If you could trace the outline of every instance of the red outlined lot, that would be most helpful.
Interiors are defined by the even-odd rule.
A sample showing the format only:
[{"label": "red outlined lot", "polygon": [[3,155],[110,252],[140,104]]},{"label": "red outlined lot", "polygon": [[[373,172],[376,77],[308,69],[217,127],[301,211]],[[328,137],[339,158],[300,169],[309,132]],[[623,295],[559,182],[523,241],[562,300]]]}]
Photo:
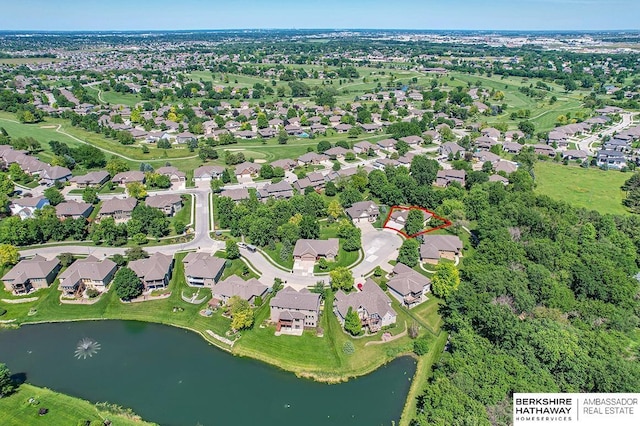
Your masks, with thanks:
[{"label": "red outlined lot", "polygon": [[[388,229],[394,230],[402,235],[406,238],[414,238],[421,235],[451,226],[452,222],[445,218],[439,216],[433,212],[425,208],[417,206],[393,206],[390,210],[384,223],[383,228]],[[412,235],[409,235],[401,229],[396,229],[398,228],[389,225],[391,218],[392,214],[396,211],[409,211],[411,210],[420,210],[429,214],[435,219],[443,222],[441,225],[428,229],[422,231]]]}]

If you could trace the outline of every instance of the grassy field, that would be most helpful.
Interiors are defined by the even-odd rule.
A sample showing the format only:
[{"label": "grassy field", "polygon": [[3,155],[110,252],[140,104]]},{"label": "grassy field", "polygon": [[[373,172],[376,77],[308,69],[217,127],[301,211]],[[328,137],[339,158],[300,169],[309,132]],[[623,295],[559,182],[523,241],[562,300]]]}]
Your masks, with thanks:
[{"label": "grassy field", "polygon": [[574,206],[587,208],[605,214],[629,214],[621,203],[626,194],[619,188],[632,174],[611,170],[605,171],[595,168],[584,169],[580,167],[571,165],[567,166],[550,162],[538,162],[535,167],[536,185],[536,193],[545,194],[555,199],[565,201]]},{"label": "grassy field", "polygon": [[[101,406],[97,406],[87,401],[58,393],[45,388],[40,388],[27,384],[22,384],[17,392],[8,397],[0,398],[0,423],[4,426],[27,426],[36,425],[59,426],[71,426],[82,424],[89,419],[91,426],[103,425],[104,420],[109,419],[113,426],[134,426],[153,425],[142,420],[136,415],[116,414],[107,411]],[[42,408],[48,408],[48,413],[41,417],[37,412]]]}]

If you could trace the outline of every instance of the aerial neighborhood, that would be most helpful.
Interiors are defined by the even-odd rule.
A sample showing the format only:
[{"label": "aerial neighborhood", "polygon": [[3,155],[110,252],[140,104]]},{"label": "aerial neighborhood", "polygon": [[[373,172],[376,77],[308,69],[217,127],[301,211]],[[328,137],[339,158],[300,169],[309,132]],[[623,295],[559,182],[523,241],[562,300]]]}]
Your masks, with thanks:
[{"label": "aerial neighborhood", "polygon": [[[485,398],[473,409],[484,414],[502,411],[505,401],[458,381],[450,372],[463,365],[514,366],[523,382],[565,380],[553,389],[610,391],[595,376],[576,385],[569,354],[589,358],[593,352],[620,352],[637,359],[637,302],[640,190],[640,78],[640,63],[614,40],[563,36],[551,42],[541,35],[491,36],[418,33],[293,33],[272,39],[241,34],[171,38],[165,35],[92,38],[88,48],[79,36],[16,39],[0,33],[0,41],[22,47],[0,62],[0,254],[2,273],[0,323],[14,324],[94,318],[136,320],[175,325],[196,332],[210,343],[233,354],[259,359],[306,377],[333,382],[367,373],[400,356],[410,354],[419,362],[438,362],[438,373],[421,379],[421,390],[428,393],[427,380],[456,392],[452,398]],[[613,329],[625,342],[601,341],[589,334]],[[589,364],[596,371],[621,370],[625,360],[619,364]],[[513,349],[519,339],[536,347],[522,356]],[[584,348],[573,325],[591,339]],[[516,389],[505,373],[501,387]]]}]

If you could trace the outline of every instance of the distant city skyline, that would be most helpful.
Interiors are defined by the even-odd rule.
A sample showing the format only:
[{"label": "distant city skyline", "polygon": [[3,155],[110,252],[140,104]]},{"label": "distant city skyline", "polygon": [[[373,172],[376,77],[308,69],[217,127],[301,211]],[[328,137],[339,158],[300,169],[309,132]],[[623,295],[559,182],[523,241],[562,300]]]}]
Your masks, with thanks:
[{"label": "distant city skyline", "polygon": [[382,0],[266,1],[252,0],[223,2],[202,0],[113,0],[106,2],[87,0],[20,0],[3,5],[0,23],[0,30],[46,30],[51,31],[96,30],[178,30],[215,29],[271,29],[356,28],[379,29],[540,30],[636,30],[640,28],[640,1],[636,0],[432,0],[394,1]]}]

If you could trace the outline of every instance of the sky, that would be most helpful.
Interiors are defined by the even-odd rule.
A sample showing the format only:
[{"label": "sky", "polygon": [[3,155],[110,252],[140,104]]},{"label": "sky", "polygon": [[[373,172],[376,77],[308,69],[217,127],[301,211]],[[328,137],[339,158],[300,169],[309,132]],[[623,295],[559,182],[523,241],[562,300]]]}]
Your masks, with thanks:
[{"label": "sky", "polygon": [[387,29],[550,30],[587,30],[640,29],[640,0],[270,0],[106,0],[14,0],[5,2],[0,9],[0,30],[181,30],[198,29],[313,28],[336,29],[348,28]]}]

